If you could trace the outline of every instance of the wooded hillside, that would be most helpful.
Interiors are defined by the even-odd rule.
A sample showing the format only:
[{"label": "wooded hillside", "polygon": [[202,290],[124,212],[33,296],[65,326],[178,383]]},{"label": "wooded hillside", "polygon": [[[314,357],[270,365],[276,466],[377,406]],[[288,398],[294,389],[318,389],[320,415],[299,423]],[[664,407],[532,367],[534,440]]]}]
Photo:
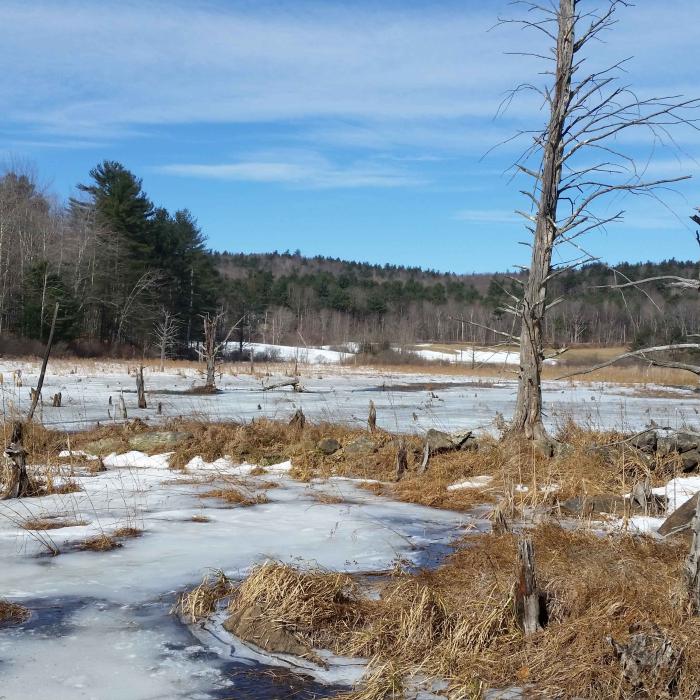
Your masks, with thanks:
[{"label": "wooded hillside", "polygon": [[[307,258],[296,252],[253,254],[211,252],[195,218],[185,209],[171,213],[149,200],[139,179],[120,164],[107,161],[94,168],[79,189],[80,197],[64,203],[40,189],[31,175],[8,171],[0,181],[0,352],[27,350],[46,339],[55,302],[60,304],[57,339],[66,349],[84,354],[153,352],[161,342],[166,326],[168,353],[184,355],[191,342],[201,339],[201,314],[223,308],[231,321],[246,318],[236,338],[278,344],[336,345],[349,341],[382,341],[405,344],[421,341],[495,343],[501,339],[480,325],[510,331],[512,320],[500,308],[522,279],[520,274],[452,274],[388,264],[381,266],[322,257]],[[562,273],[552,281],[552,297],[567,296],[547,315],[545,331],[549,344],[593,343],[604,345],[638,345],[678,339],[699,326],[696,301],[662,287],[645,289],[650,299],[637,289],[611,290],[600,286],[663,274],[698,277],[698,263],[669,260],[661,263],[623,264],[613,269],[601,263]]]}]

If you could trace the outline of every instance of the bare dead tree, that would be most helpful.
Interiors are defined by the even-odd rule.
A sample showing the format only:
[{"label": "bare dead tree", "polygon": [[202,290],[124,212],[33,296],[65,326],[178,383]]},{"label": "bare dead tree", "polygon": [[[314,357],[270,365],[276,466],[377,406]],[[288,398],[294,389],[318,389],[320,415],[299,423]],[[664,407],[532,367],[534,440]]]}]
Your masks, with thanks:
[{"label": "bare dead tree", "polygon": [[204,361],[206,365],[206,380],[204,390],[212,393],[216,391],[215,373],[217,360],[233,333],[240,325],[243,321],[244,317],[241,318],[232,325],[223,340],[219,342],[216,341],[218,330],[225,316],[224,312],[221,311],[214,315],[208,313],[201,316],[203,323],[204,342],[203,347],[198,348],[198,352],[200,359]]},{"label": "bare dead tree", "polygon": [[[686,100],[679,97],[638,97],[620,79],[625,60],[588,73],[586,58],[595,50],[593,46],[617,23],[616,12],[629,4],[624,0],[602,0],[598,9],[585,9],[583,0],[559,0],[546,5],[527,0],[515,3],[525,9],[525,19],[502,20],[536,32],[549,44],[549,50],[523,54],[544,61],[547,84],[541,87],[528,83],[514,88],[507,101],[522,92],[535,92],[546,106],[550,117],[544,130],[519,132],[516,136],[528,137],[532,143],[514,164],[515,173],[531,178],[531,187],[520,191],[530,203],[526,211],[516,212],[525,218],[531,237],[531,259],[526,282],[513,278],[521,286],[520,294],[508,293],[510,301],[503,308],[520,322],[518,341],[521,355],[517,401],[511,429],[532,439],[548,440],[542,417],[541,371],[544,358],[543,323],[546,313],[564,300],[548,298],[548,285],[556,276],[594,259],[576,243],[581,236],[623,218],[624,210],[604,215],[598,212],[598,205],[613,194],[655,194],[656,189],[687,178],[647,179],[632,157],[620,150],[618,138],[632,129],[646,129],[653,143],[664,142],[672,127],[687,125],[698,128],[689,110],[699,108],[699,100]],[[558,246],[569,246],[574,256],[563,254],[564,264],[553,265],[553,253]]]},{"label": "bare dead tree", "polygon": [[143,373],[143,366],[140,366],[136,372],[137,404],[139,409],[146,409],[147,405],[145,393],[145,387]]},{"label": "bare dead tree", "polygon": [[155,324],[153,334],[155,338],[159,352],[160,360],[159,371],[164,373],[164,368],[165,360],[171,355],[176,344],[179,332],[181,327],[181,323],[177,316],[163,306],[160,310],[160,315]]}]

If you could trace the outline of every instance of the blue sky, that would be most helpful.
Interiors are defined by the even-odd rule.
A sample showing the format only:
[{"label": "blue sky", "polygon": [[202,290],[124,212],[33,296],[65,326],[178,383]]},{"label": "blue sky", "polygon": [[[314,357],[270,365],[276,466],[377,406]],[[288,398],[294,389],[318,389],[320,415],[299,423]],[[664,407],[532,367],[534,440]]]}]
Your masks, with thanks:
[{"label": "blue sky", "polygon": [[[528,98],[515,101],[504,115],[495,118],[506,91],[524,80],[538,80],[536,62],[506,52],[541,48],[536,39],[510,28],[491,29],[499,15],[513,15],[513,7],[501,0],[340,2],[333,0],[177,2],[3,0],[0,6],[0,60],[4,67],[0,90],[4,113],[0,127],[0,153],[5,161],[35,163],[41,181],[64,198],[102,158],[119,160],[141,177],[152,200],[171,209],[190,208],[215,249],[237,251],[300,250],[304,253],[428,267],[459,272],[504,270],[525,261],[527,232],[513,210],[527,206],[507,168],[522,148],[516,142],[484,154],[519,128],[538,128],[545,119],[538,103]],[[657,199],[629,197],[613,205],[626,211],[626,220],[588,238],[587,249],[609,261],[698,257],[689,215],[700,202],[700,133],[689,129],[677,132],[675,147],[652,142],[643,132],[620,144],[655,176],[694,175]],[[641,95],[700,95],[698,78],[700,5],[696,0],[638,0],[637,6],[620,12],[620,24],[590,59],[601,64],[633,55],[624,78]]]}]

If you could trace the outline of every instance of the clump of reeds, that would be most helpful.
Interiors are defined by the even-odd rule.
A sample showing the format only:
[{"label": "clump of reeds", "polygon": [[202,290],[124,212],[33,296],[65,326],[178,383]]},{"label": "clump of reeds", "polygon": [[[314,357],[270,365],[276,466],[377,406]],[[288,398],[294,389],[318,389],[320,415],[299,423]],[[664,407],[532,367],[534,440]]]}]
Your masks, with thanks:
[{"label": "clump of reeds", "polygon": [[114,550],[122,546],[114,536],[113,536],[104,533],[102,534],[87,538],[78,544],[78,549],[85,551],[93,551],[102,552]]},{"label": "clump of reeds", "polygon": [[200,494],[200,498],[215,498],[220,499],[231,505],[236,505],[244,507],[267,503],[269,499],[264,493],[254,494],[246,494],[235,488],[222,488],[208,491]]},{"label": "clump of reeds", "polygon": [[21,605],[0,599],[0,624],[19,624],[26,621],[31,615],[30,610]]},{"label": "clump of reeds", "polygon": [[206,574],[200,584],[190,591],[183,593],[179,598],[173,609],[174,613],[181,615],[187,622],[194,623],[207,617],[216,611],[220,601],[230,596],[234,591],[234,583],[220,570],[215,570]]},{"label": "clump of reeds", "polygon": [[343,642],[359,623],[362,614],[357,585],[349,575],[313,568],[299,569],[274,561],[268,561],[254,569],[236,590],[229,603],[229,612],[233,613],[248,609],[254,609],[261,619],[274,626],[281,626],[307,646],[329,648],[338,651],[343,647]]},{"label": "clump of reeds", "polygon": [[126,539],[129,538],[135,538],[139,537],[144,533],[141,529],[131,526],[124,526],[116,529],[112,534],[113,537]]},{"label": "clump of reeds", "polygon": [[80,526],[88,524],[84,520],[70,519],[44,518],[39,517],[35,518],[30,518],[20,523],[20,525],[23,529],[30,530],[42,531]]}]

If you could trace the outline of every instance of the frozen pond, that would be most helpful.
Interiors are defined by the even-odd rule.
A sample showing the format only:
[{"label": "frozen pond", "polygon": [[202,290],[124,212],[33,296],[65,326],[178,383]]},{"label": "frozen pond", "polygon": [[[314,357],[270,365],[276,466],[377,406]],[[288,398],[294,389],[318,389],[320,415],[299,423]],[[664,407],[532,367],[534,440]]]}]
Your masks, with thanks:
[{"label": "frozen pond", "polygon": [[[233,375],[233,371],[245,371],[245,365],[225,365],[218,384],[222,392],[211,397],[185,393],[204,381],[194,367],[160,373],[147,368],[144,374],[150,408],[143,410],[136,409],[135,379],[127,373],[127,364],[58,362],[52,364],[44,386],[44,404],[50,404],[51,395],[60,391],[63,395],[63,408],[43,407],[41,417],[47,426],[73,430],[117,419],[117,399],[122,391],[130,418],[138,417],[152,422],[180,416],[216,420],[247,420],[262,416],[287,420],[299,406],[309,419],[364,425],[370,398],[377,406],[379,425],[391,431],[422,432],[432,427],[443,429],[492,429],[496,412],[508,419],[513,411],[516,381],[449,375],[358,371],[336,367],[306,367],[302,379],[305,391],[297,394],[290,387],[262,392],[262,379],[245,374]],[[653,395],[658,387],[634,388],[601,383],[547,381],[544,385],[544,403],[550,429],[569,417],[588,426],[634,430],[643,429],[652,419],[661,426],[678,427],[686,424],[699,427],[700,395],[691,390],[665,389],[659,397]],[[29,387],[36,383],[38,364],[4,361],[0,366],[4,379],[2,387],[2,409],[6,415],[29,404]],[[23,385],[20,389],[13,384],[12,371],[21,368]],[[280,373],[264,381],[285,379]],[[162,416],[156,415],[158,402],[162,407]]]},{"label": "frozen pond", "polygon": [[[272,675],[268,666],[249,660],[232,645],[216,655],[168,613],[177,592],[198,583],[209,569],[221,569],[234,578],[242,578],[253,565],[270,558],[297,565],[311,564],[345,572],[387,571],[397,559],[423,563],[435,548],[441,549],[478,521],[465,515],[381,499],[342,479],[303,485],[286,477],[287,462],[259,477],[246,476],[246,469],[219,460],[211,466],[196,460],[187,475],[169,471],[165,457],[155,459],[129,452],[127,457],[112,458],[108,472],[77,478],[83,490],[69,494],[0,502],[0,595],[37,611],[27,624],[0,630],[0,697],[4,700],[39,699],[149,700],[170,699],[310,697],[315,685],[302,686],[299,679],[280,668]],[[201,499],[198,493],[213,486],[191,483],[193,475],[213,474],[248,492],[257,493],[266,481],[277,485],[265,491],[269,501],[248,507],[230,506],[215,498]],[[89,536],[111,532],[126,525],[144,530],[141,537],[123,540],[123,547],[107,552],[81,551],[75,545]],[[84,524],[30,533],[20,526],[29,518],[63,518]],[[332,493],[344,502],[328,503],[318,500],[318,492]],[[48,548],[61,550],[58,556],[49,556]],[[342,672],[329,680],[343,681]]]}]

